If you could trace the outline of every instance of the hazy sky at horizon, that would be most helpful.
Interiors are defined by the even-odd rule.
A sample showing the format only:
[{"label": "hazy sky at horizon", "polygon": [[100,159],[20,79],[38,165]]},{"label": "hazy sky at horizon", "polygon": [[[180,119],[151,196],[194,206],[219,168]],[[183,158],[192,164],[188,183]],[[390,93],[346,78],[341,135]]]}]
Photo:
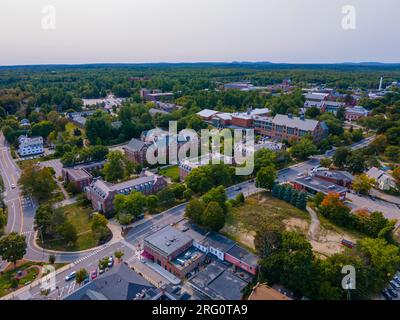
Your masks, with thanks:
[{"label": "hazy sky at horizon", "polygon": [[[168,0],[0,0],[0,65],[71,63],[100,63],[104,62],[127,63],[160,62],[236,61],[260,61],[306,63],[324,63],[358,61],[400,62],[400,0]],[[346,30],[342,29],[342,8],[346,5],[353,5],[356,9],[356,30]],[[56,28],[52,30],[42,29],[43,9],[47,4],[55,7]]]}]

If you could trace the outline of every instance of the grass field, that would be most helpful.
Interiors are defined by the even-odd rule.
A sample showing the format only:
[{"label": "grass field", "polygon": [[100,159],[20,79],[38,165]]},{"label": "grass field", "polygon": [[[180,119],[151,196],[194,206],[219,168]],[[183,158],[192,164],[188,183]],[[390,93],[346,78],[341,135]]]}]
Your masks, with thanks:
[{"label": "grass field", "polygon": [[45,241],[44,246],[46,249],[66,251],[77,251],[89,249],[95,247],[99,245],[99,239],[93,233],[91,229],[90,213],[92,212],[92,208],[85,208],[75,204],[72,205],[66,206],[58,209],[66,216],[67,220],[73,224],[77,230],[78,238],[75,244],[71,246],[67,246],[67,245],[63,239],[57,240],[57,239]]},{"label": "grass field", "polygon": [[68,122],[66,125],[66,131],[69,135],[69,136],[73,137],[74,135],[74,131],[77,127],[82,133],[82,139],[84,135],[84,130],[80,128],[79,128],[74,124],[72,122]]},{"label": "grass field", "polygon": [[164,169],[160,170],[159,174],[160,174],[167,177],[171,178],[172,181],[178,181],[179,177],[179,168],[178,166],[174,166]]},{"label": "grass field", "polygon": [[243,206],[232,208],[228,214],[226,224],[223,230],[225,234],[249,248],[254,249],[253,239],[256,231],[260,226],[267,225],[272,223],[283,229],[287,229],[296,230],[304,234],[307,233],[310,218],[307,212],[301,210],[281,200],[272,197],[266,193],[252,196],[248,198]]}]

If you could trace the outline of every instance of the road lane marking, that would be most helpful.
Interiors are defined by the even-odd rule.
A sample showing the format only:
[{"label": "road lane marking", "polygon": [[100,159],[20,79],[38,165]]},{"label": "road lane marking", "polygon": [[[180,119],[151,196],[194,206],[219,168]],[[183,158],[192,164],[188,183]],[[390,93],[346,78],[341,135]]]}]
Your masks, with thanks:
[{"label": "road lane marking", "polygon": [[18,202],[20,209],[21,221],[20,232],[21,234],[23,230],[24,218],[24,211],[21,204],[21,202],[18,198]]}]

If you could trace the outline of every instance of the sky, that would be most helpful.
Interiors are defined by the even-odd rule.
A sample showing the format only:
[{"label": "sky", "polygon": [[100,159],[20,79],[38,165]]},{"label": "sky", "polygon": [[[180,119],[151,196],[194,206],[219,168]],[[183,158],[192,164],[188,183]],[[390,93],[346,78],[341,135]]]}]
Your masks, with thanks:
[{"label": "sky", "polygon": [[[199,62],[262,61],[296,63],[377,62],[400,63],[400,0],[0,0],[0,65],[50,64],[118,63],[175,62]],[[347,6],[353,6],[347,11],[342,11]]]}]

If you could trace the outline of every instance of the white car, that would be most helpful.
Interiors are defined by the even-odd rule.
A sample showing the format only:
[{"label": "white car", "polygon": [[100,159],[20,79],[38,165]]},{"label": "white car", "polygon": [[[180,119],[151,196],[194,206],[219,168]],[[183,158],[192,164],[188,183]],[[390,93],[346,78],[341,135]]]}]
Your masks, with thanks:
[{"label": "white car", "polygon": [[16,188],[15,184],[11,184],[11,188],[14,189]]},{"label": "white car", "polygon": [[65,281],[67,281],[67,282],[72,280],[75,279],[76,275],[76,272],[74,271],[72,272],[65,277]]}]

